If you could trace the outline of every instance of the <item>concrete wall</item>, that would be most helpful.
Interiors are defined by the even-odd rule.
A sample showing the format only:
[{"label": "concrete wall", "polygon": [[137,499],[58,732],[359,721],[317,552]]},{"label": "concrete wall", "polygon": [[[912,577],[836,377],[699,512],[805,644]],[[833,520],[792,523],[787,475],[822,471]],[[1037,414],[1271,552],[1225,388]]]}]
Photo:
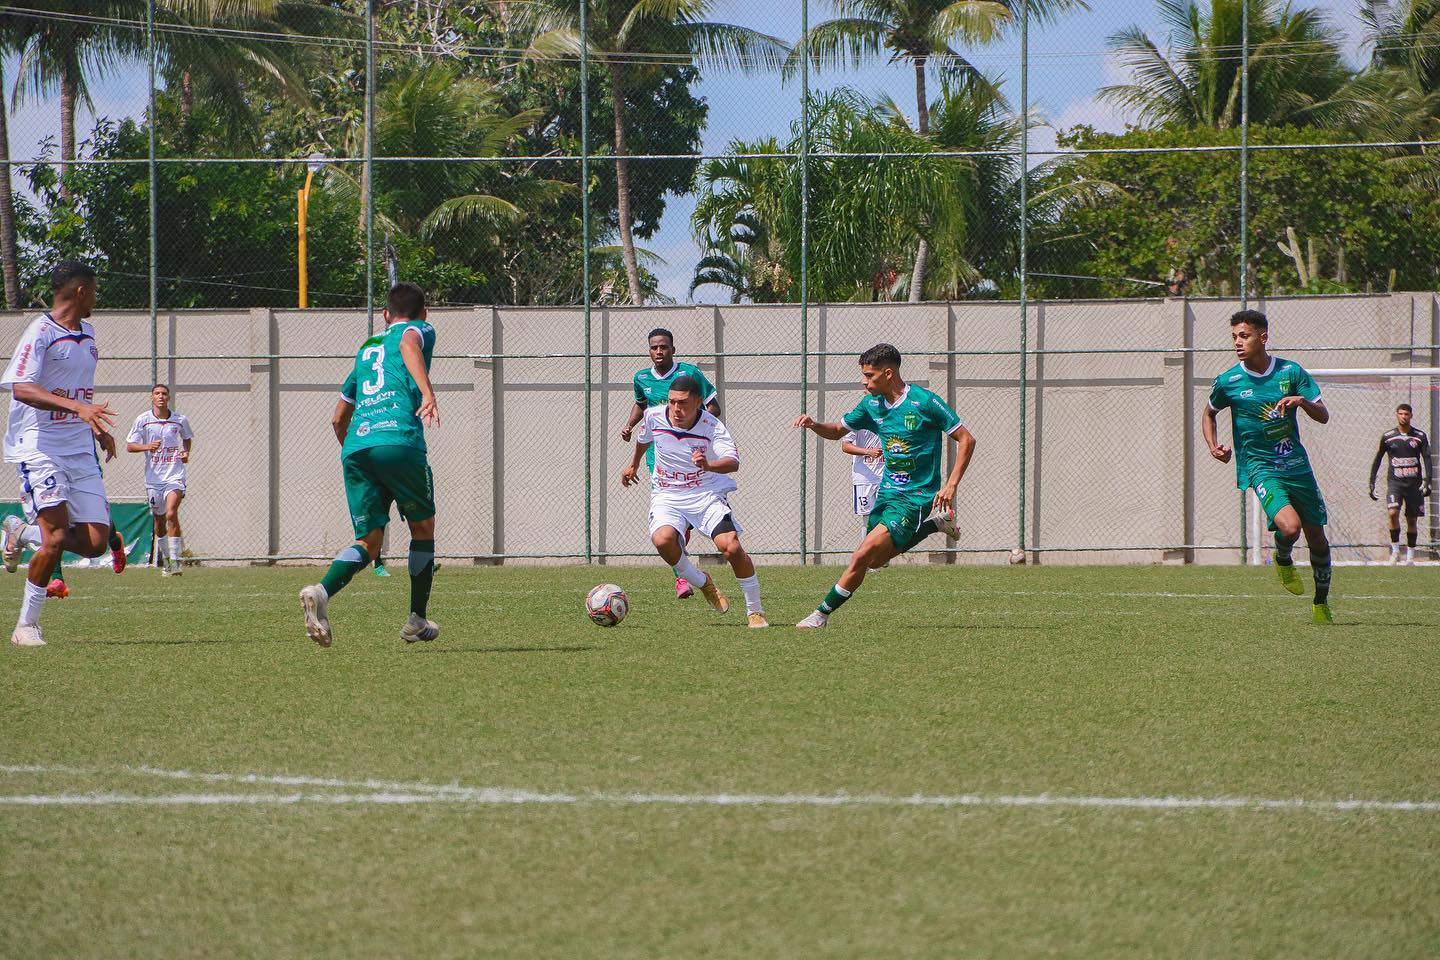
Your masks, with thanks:
[{"label": "concrete wall", "polygon": [[[1235,562],[1242,514],[1232,468],[1211,461],[1195,426],[1213,377],[1230,364],[1227,319],[1234,301],[1130,300],[1044,302],[1029,312],[1024,486],[1026,539],[1049,562]],[[159,379],[170,382],[197,435],[184,521],[189,549],[206,557],[329,556],[350,538],[330,415],[366,323],[364,312],[255,310],[162,313],[156,328]],[[802,331],[798,306],[709,306],[595,309],[591,329],[591,551],[598,555],[649,554],[644,489],[621,490],[617,479],[631,452],[618,435],[631,404],[630,382],[651,327],[673,329],[681,356],[695,361],[712,377],[744,461],[734,501],[752,552],[796,554],[802,539],[815,555],[849,550],[862,526],[850,512],[849,463],[838,447],[788,427],[800,404]],[[432,310],[439,337],[433,375],[440,392],[442,425],[429,434],[441,516],[441,553],[545,557],[586,552],[584,361],[584,342],[583,316],[577,308],[478,308]],[[980,441],[958,505],[964,562],[995,562],[1019,537],[1021,425],[1018,305],[968,303],[826,304],[809,310],[806,405],[821,419],[836,420],[859,399],[855,355],[881,339],[906,353],[905,376],[948,397]],[[1434,365],[1440,310],[1435,294],[1262,300],[1272,323],[1272,349],[1312,367]],[[1363,478],[1378,434],[1391,422],[1395,393],[1389,380],[1326,385],[1335,418],[1328,427],[1303,426],[1340,540],[1382,540],[1383,515],[1366,497]],[[147,406],[151,375],[151,324],[144,312],[103,312],[94,317],[102,360],[97,393],[118,409],[125,428]],[[141,457],[124,455],[105,472],[112,496],[142,495]],[[1420,389],[1411,398],[1420,424],[1434,431],[1436,391]],[[0,339],[11,345],[29,316],[0,314]],[[806,481],[802,525],[802,446]]]}]

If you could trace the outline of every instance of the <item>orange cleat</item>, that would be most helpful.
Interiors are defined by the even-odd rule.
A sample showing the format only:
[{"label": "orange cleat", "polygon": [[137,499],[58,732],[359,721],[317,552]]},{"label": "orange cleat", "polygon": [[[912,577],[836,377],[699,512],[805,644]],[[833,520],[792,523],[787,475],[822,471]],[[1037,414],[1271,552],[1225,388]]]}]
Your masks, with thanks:
[{"label": "orange cleat", "polygon": [[116,536],[121,542],[121,547],[110,550],[113,571],[118,574],[124,570],[127,564],[127,558],[122,536],[117,529]]},{"label": "orange cleat", "polygon": [[64,599],[69,596],[68,586],[65,581],[57,578],[52,580],[47,587],[47,598]]}]

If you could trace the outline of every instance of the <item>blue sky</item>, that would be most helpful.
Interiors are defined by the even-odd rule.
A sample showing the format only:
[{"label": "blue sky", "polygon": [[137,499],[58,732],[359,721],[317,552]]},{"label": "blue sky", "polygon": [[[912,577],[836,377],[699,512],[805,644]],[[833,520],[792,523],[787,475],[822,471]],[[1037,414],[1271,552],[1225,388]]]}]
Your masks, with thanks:
[{"label": "blue sky", "polygon": [[[1066,14],[1030,30],[1030,93],[1033,109],[1058,129],[1086,122],[1104,130],[1119,130],[1127,118],[1093,96],[1098,87],[1126,80],[1124,71],[1106,55],[1105,39],[1120,28],[1136,23],[1161,41],[1154,0],[1090,0],[1092,9]],[[767,135],[786,136],[798,112],[799,80],[783,84],[775,73],[752,75],[729,71],[711,71],[703,75],[695,91],[709,102],[709,121],[701,148],[706,154],[721,153],[733,138],[752,139]],[[642,243],[667,262],[656,269],[664,293],[684,303],[699,252],[688,229],[693,197],[672,199],[658,233]],[[710,19],[746,25],[793,43],[801,34],[801,6],[797,0],[715,0]],[[871,97],[887,93],[914,118],[914,71],[907,66],[880,63],[859,69],[828,71],[811,77],[817,91],[846,84]],[[94,89],[95,111],[82,110],[76,124],[82,138],[91,128],[95,115],[117,118],[142,115],[147,95],[144,69],[119,71]],[[32,157],[45,137],[58,137],[57,109],[53,102],[22,104],[9,122],[13,158]],[[1003,80],[1007,96],[1018,105],[1019,35],[1010,35],[985,48],[963,51],[980,69]],[[1326,10],[1334,27],[1349,39],[1352,55],[1357,55],[1360,26],[1355,14],[1361,0],[1315,0],[1297,4]],[[812,25],[834,15],[827,0],[811,0],[810,19]],[[1054,144],[1053,129],[1032,132],[1032,147],[1042,150]],[[724,291],[709,287],[696,293],[699,303],[724,298]],[[4,60],[6,85],[13,84],[16,65],[14,57]],[[644,177],[643,164],[635,164],[631,177]]]}]

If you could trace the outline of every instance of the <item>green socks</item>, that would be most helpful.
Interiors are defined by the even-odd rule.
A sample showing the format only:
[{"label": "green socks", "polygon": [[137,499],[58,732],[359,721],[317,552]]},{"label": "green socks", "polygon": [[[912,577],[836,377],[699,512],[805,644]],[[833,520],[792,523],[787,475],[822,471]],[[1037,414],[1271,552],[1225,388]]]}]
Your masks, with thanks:
[{"label": "green socks", "polygon": [[333,597],[347,585],[356,573],[363,569],[371,561],[362,544],[354,543],[342,550],[336,557],[321,582],[321,586],[329,597]]},{"label": "green socks", "polygon": [[1277,532],[1274,537],[1274,549],[1273,556],[1274,562],[1280,565],[1289,565],[1293,562],[1292,551],[1298,537],[1285,539]]},{"label": "green socks", "polygon": [[1323,553],[1312,551],[1310,555],[1312,570],[1314,578],[1314,603],[1318,605],[1327,603],[1332,573],[1331,554],[1328,550]]},{"label": "green socks", "polygon": [[820,612],[828,616],[845,603],[852,594],[837,583],[828,593],[818,608]]},{"label": "green socks", "polygon": [[409,562],[409,570],[411,578],[411,612],[422,618],[426,618],[426,608],[433,584],[435,543],[433,539],[427,540],[412,539],[410,547]]}]

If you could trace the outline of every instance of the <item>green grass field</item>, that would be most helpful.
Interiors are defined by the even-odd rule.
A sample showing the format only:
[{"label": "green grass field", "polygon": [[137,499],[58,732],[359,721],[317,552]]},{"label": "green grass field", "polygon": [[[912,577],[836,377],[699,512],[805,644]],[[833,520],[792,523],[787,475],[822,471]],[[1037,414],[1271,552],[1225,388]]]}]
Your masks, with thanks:
[{"label": "green grass field", "polygon": [[[877,573],[825,631],[747,631],[737,610],[719,620],[698,599],[677,603],[664,568],[442,568],[430,612],[445,630],[436,643],[407,649],[396,637],[409,597],[402,564],[388,582],[364,573],[332,606],[336,645],[326,651],[305,640],[295,594],[316,570],[204,569],[165,582],[151,571],[72,573],[73,599],[46,605],[44,650],[5,649],[0,682],[0,957],[940,957],[1436,957],[1440,947],[1440,570],[1337,569],[1334,628],[1311,626],[1308,600],[1284,595],[1268,569],[902,567]],[[762,569],[768,611],[779,624],[799,620],[833,581],[836,569]],[[586,589],[611,578],[630,591],[631,617],[612,631],[590,625],[580,607]],[[1121,805],[1153,797],[1305,801],[1288,807]],[[1429,802],[1420,808],[1344,809],[1345,799]]]}]

